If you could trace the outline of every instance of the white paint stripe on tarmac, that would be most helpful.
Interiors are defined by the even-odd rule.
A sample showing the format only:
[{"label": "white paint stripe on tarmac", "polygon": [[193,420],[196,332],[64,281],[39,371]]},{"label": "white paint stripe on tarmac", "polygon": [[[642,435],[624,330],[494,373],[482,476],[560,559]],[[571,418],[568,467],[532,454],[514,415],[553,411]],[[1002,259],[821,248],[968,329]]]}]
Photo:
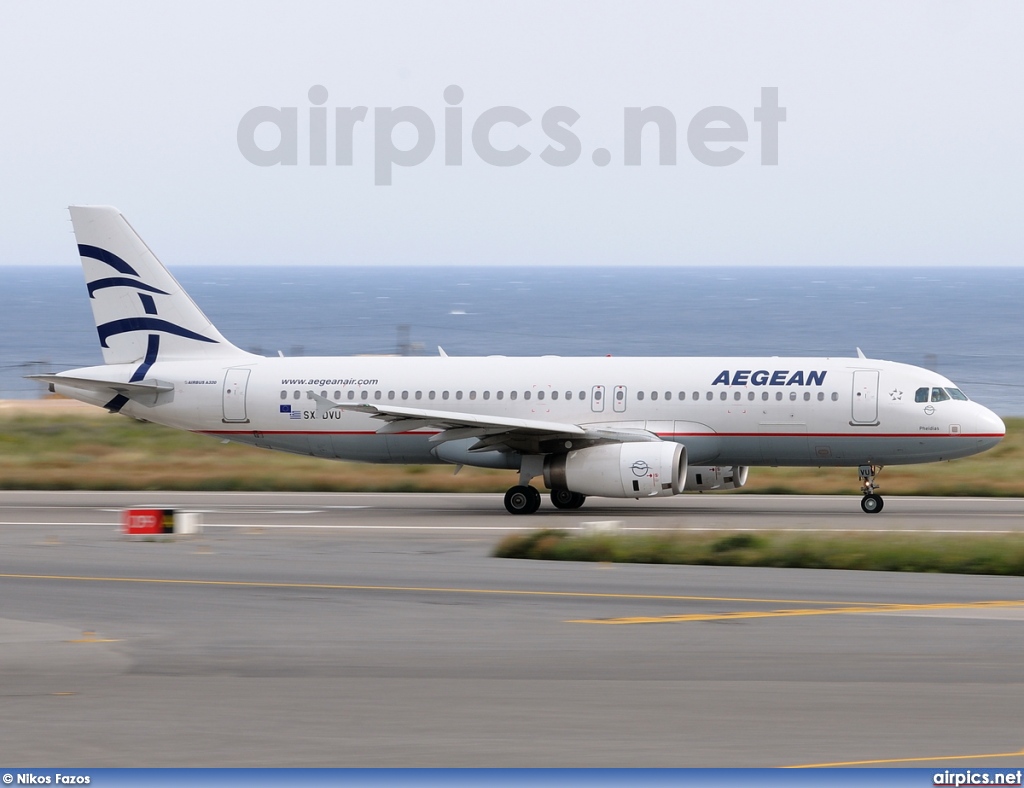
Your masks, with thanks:
[{"label": "white paint stripe on tarmac", "polygon": [[[758,532],[860,534],[878,533],[899,534],[996,535],[1020,534],[1018,530],[925,529],[894,529],[876,528],[860,529],[838,528],[748,528],[726,527],[689,527],[625,525],[623,531],[688,532],[729,532]],[[538,526],[529,523],[512,523],[496,526],[466,525],[404,525],[382,524],[292,524],[270,523],[207,523],[202,524],[204,529],[218,528],[255,529],[313,529],[401,531],[497,531],[532,530]],[[100,526],[120,529],[120,524],[111,522],[33,521],[0,521],[0,527],[7,526],[23,527],[27,526],[50,527]],[[584,525],[567,523],[558,525],[566,530],[584,530]]]}]

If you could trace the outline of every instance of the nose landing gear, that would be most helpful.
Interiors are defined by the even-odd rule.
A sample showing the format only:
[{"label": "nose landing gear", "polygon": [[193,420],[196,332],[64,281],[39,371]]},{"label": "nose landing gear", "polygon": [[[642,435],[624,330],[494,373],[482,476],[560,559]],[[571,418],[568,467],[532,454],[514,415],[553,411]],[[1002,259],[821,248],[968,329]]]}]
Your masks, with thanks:
[{"label": "nose landing gear", "polygon": [[884,501],[881,496],[874,491],[878,488],[875,482],[875,475],[881,471],[881,466],[867,465],[859,466],[859,475],[861,483],[861,489],[864,494],[861,503],[861,507],[864,512],[870,514],[875,514],[883,510]]}]

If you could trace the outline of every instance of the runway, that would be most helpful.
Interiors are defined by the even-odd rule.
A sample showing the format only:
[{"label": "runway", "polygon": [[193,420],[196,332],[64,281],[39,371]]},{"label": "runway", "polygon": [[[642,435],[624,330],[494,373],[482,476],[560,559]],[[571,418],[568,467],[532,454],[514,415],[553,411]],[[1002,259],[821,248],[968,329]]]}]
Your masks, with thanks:
[{"label": "runway", "polygon": [[[31,766],[767,766],[874,764],[949,767],[1016,766],[1024,759],[1019,719],[1024,695],[1024,578],[512,561],[488,557],[493,544],[511,530],[617,519],[626,528],[754,529],[758,528],[986,531],[1024,531],[1024,500],[889,498],[880,515],[864,515],[856,497],[685,496],[667,501],[602,503],[569,514],[546,507],[533,517],[511,517],[495,495],[0,493],[0,760]],[[118,511],[143,504],[202,511],[206,531],[192,539],[133,541],[117,533]]]}]

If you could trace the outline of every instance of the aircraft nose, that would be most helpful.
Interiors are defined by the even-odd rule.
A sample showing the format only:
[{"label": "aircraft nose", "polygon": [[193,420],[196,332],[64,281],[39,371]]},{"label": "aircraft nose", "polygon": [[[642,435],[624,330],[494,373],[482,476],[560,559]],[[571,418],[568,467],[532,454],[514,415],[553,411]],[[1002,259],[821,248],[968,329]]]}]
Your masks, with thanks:
[{"label": "aircraft nose", "polygon": [[1003,420],[993,412],[981,406],[977,427],[979,438],[983,439],[988,447],[995,446],[1005,436],[1006,430]]}]

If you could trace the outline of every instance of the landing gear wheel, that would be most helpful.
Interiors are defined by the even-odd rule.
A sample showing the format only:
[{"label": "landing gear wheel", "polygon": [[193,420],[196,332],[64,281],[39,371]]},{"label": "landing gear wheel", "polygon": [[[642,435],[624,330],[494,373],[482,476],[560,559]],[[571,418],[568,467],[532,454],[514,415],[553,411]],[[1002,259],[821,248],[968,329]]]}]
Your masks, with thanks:
[{"label": "landing gear wheel", "polygon": [[880,495],[873,493],[863,496],[861,503],[861,508],[865,513],[874,514],[878,513],[882,510],[884,502]]},{"label": "landing gear wheel", "polygon": [[567,490],[553,490],[550,494],[550,498],[552,503],[556,508],[564,510],[571,510],[578,509],[582,506],[586,499],[585,495]]},{"label": "landing gear wheel", "polygon": [[537,511],[541,502],[541,495],[534,487],[525,485],[518,485],[511,488],[505,493],[504,503],[507,511],[512,514],[531,514]]}]

